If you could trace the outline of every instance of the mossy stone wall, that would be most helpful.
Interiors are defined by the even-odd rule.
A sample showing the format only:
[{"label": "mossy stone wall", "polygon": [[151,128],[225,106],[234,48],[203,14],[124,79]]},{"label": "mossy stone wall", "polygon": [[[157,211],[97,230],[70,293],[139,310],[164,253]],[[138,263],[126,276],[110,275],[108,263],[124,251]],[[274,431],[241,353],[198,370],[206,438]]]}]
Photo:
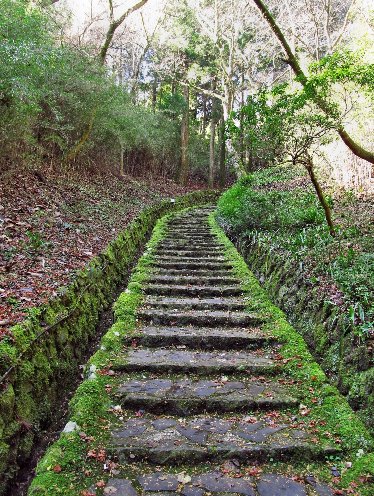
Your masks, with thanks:
[{"label": "mossy stone wall", "polygon": [[14,339],[6,338],[0,344],[0,496],[4,494],[10,482],[17,474],[21,466],[29,459],[40,432],[50,424],[55,408],[77,375],[78,367],[81,363],[95,334],[100,312],[110,304],[114,290],[124,279],[136,258],[140,249],[147,240],[158,218],[166,214],[192,206],[216,202],[218,194],[212,191],[199,191],[168,201],[163,201],[152,207],[146,209],[109,245],[105,251],[93,259],[85,269],[78,272],[73,283],[67,287],[62,295],[43,307],[35,309],[29,319],[12,329]]},{"label": "mossy stone wall", "polygon": [[359,414],[370,430],[374,431],[374,419],[372,415],[374,408],[374,368],[370,366],[370,359],[366,344],[347,328],[347,316],[342,313],[337,306],[324,299],[317,285],[311,284],[305,277],[303,269],[290,259],[286,259],[275,253],[271,246],[267,246],[258,243],[244,234],[235,241],[236,246],[274,303],[286,313],[288,319],[304,338],[310,350],[331,381],[347,398],[351,406]]}]

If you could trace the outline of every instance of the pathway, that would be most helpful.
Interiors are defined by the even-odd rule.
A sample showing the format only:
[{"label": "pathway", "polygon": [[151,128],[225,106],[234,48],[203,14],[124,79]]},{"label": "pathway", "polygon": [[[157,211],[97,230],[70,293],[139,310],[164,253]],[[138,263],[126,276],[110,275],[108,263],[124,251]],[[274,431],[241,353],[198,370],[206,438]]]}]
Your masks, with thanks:
[{"label": "pathway", "polygon": [[111,447],[122,464],[136,465],[138,474],[135,478],[112,478],[108,481],[105,494],[133,496],[140,493],[150,496],[192,496],[215,495],[280,496],[333,495],[332,490],[311,478],[308,485],[270,470],[269,463],[320,460],[335,450],[317,445],[307,430],[295,425],[295,413],[299,412],[299,403],[278,379],[280,370],[277,360],[279,346],[275,339],[261,332],[262,317],[255,311],[248,313],[245,309],[248,303],[243,295],[239,280],[233,276],[222,247],[208,225],[209,208],[191,211],[175,217],[169,222],[166,236],[157,247],[157,260],[151,277],[144,289],[146,296],[138,315],[140,326],[136,345],[116,360],[112,368],[123,375],[116,397],[124,411],[134,412],[112,433]]}]

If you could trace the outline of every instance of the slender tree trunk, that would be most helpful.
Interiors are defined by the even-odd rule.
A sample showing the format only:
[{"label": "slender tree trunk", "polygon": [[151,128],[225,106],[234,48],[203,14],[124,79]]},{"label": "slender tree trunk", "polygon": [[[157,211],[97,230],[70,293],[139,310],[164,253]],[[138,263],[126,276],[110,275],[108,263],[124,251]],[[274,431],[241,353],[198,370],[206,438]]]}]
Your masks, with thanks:
[{"label": "slender tree trunk", "polygon": [[209,171],[208,184],[209,188],[213,188],[214,181],[215,159],[215,146],[216,126],[216,122],[214,117],[212,116],[210,127],[210,148],[209,167]]},{"label": "slender tree trunk", "polygon": [[[216,129],[218,118],[217,120],[218,106],[218,101],[214,96],[212,99],[211,124],[210,122],[210,152],[209,167],[209,171],[208,184],[210,188],[213,188],[214,183],[215,161],[215,149]],[[212,92],[214,92],[216,88],[216,82],[214,77],[211,84]]]},{"label": "slender tree trunk", "polygon": [[189,173],[189,159],[188,155],[189,135],[189,88],[188,84],[183,86],[183,94],[185,102],[185,109],[183,113],[181,127],[181,161],[177,179],[179,184],[184,185],[186,184],[188,179]]},{"label": "slender tree trunk", "polygon": [[311,158],[309,156],[305,165],[305,166],[310,177],[312,183],[314,187],[320,203],[324,210],[325,214],[326,221],[329,227],[330,235],[335,237],[335,231],[333,221],[332,222],[331,210],[326,200],[321,187],[316,176],[314,172],[314,166]]},{"label": "slender tree trunk", "polygon": [[[299,81],[304,86],[306,86],[308,80],[299,63],[296,56],[292,50],[281,30],[265,4],[260,0],[253,0],[254,2],[261,12],[285,51],[288,58],[287,62],[293,70]],[[374,164],[374,153],[367,150],[353,140],[341,124],[337,127],[337,131],[343,141],[354,154],[364,160]],[[331,114],[328,103],[315,94],[313,98],[315,102],[327,116]]]},{"label": "slender tree trunk", "polygon": [[152,84],[152,110],[154,114],[156,110],[157,96],[157,79],[155,78]]},{"label": "slender tree trunk", "polygon": [[220,189],[224,189],[226,182],[226,150],[225,127],[225,121],[222,115],[219,132],[219,141],[220,145],[219,154],[219,185]]},{"label": "slender tree trunk", "polygon": [[125,174],[124,165],[124,146],[122,142],[120,144],[120,174],[123,178]]}]

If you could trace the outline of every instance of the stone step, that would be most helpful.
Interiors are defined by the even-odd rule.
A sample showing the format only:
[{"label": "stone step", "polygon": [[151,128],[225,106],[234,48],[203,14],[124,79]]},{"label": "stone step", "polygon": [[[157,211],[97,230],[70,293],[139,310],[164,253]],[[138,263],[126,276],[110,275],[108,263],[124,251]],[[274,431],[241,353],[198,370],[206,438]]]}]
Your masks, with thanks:
[{"label": "stone step", "polygon": [[275,425],[265,413],[262,417],[252,423],[247,421],[248,417],[222,418],[211,416],[207,417],[171,418],[158,419],[157,417],[145,418],[133,418],[124,422],[122,426],[112,433],[111,441],[113,450],[121,462],[142,460],[159,465],[177,465],[185,463],[194,464],[209,461],[219,462],[227,459],[245,461],[265,462],[270,460],[275,461],[283,461],[291,459],[309,461],[322,458],[340,451],[335,448],[325,448],[312,442],[311,437],[306,431],[291,426],[287,419],[278,420]]},{"label": "stone step", "polygon": [[203,269],[175,268],[171,268],[153,267],[153,273],[158,275],[175,276],[180,276],[201,277],[199,276],[208,277],[212,277],[216,278],[219,277],[224,278],[228,276],[231,276],[231,272],[227,269],[223,270],[211,269]]},{"label": "stone step", "polygon": [[166,243],[163,239],[157,246],[158,249],[166,249],[171,250],[178,251],[186,249],[191,250],[191,249],[196,250],[224,250],[224,246],[218,242],[210,241],[212,242],[204,241],[197,241],[193,242],[190,240],[183,240],[175,239],[167,241]]},{"label": "stone step", "polygon": [[200,276],[174,275],[167,275],[152,273],[147,282],[150,283],[160,284],[181,285],[202,285],[206,286],[217,285],[235,285],[241,283],[237,278],[228,276],[206,276],[198,275]]},{"label": "stone step", "polygon": [[157,246],[157,250],[166,250],[170,253],[174,253],[180,251],[186,250],[187,252],[192,250],[196,252],[207,251],[211,252],[213,254],[218,252],[222,253],[224,248],[222,245],[215,243],[193,243],[190,241],[183,241],[175,240],[174,242],[170,241],[169,243],[164,243],[162,240]]},{"label": "stone step", "polygon": [[[237,296],[243,294],[243,291],[241,287],[237,285],[215,286],[187,285],[171,285],[149,284],[144,287],[143,292],[149,295],[160,295],[167,296],[171,295],[190,296],[197,296],[201,297],[208,296]],[[201,272],[201,276],[207,271],[194,271],[194,275],[199,275],[195,272]],[[179,271],[174,271],[178,273]]]},{"label": "stone step", "polygon": [[194,236],[208,236],[213,238],[217,236],[209,229],[196,228],[196,229],[192,228],[176,227],[174,228],[170,228],[166,231],[168,235],[174,235],[172,236],[178,235],[185,236],[183,235]]},{"label": "stone step", "polygon": [[265,382],[257,381],[232,381],[208,380],[192,381],[187,379],[175,380],[159,378],[161,379],[135,380],[130,380],[123,383],[119,388],[116,396],[124,408],[141,409],[159,415],[164,414],[182,416],[187,416],[204,412],[233,412],[263,409],[270,409],[295,408],[300,402],[290,396],[285,389],[272,381]]},{"label": "stone step", "polygon": [[204,244],[212,246],[220,246],[216,239],[216,237],[208,236],[183,235],[179,234],[174,234],[166,235],[162,240],[165,244],[170,242],[171,243],[187,243],[190,245],[202,245]]},{"label": "stone step", "polygon": [[174,372],[183,373],[192,372],[200,375],[242,372],[253,374],[270,374],[274,373],[276,368],[272,359],[265,356],[259,356],[250,352],[226,351],[217,351],[211,352],[205,351],[181,350],[174,348],[157,349],[147,348],[138,348],[129,350],[121,356],[118,356],[112,367],[116,370],[129,372],[138,371],[144,371],[161,373]]},{"label": "stone step", "polygon": [[242,327],[250,327],[262,325],[265,320],[255,313],[222,311],[204,310],[177,311],[160,309],[146,309],[140,308],[137,313],[138,318],[144,322],[150,322],[159,325],[168,325],[189,326],[187,325],[214,327],[219,326]]},{"label": "stone step", "polygon": [[239,349],[243,350],[248,349],[256,349],[276,342],[275,338],[270,338],[261,333],[259,329],[223,328],[195,327],[181,327],[171,326],[167,327],[157,326],[145,326],[138,329],[137,333],[125,338],[124,342],[131,345],[135,340],[138,345],[150,347],[180,346],[192,349],[221,349],[226,350]]},{"label": "stone step", "polygon": [[[135,480],[117,478],[109,478],[106,487],[106,494],[121,496],[221,496],[307,496],[332,496],[337,493],[325,484],[316,482],[307,486],[281,474],[265,472],[257,477],[251,477],[243,474],[239,477],[231,477],[223,473],[218,466],[216,470],[197,474],[195,470],[191,477],[184,473],[178,474],[158,471],[154,472],[147,470],[145,475],[137,476]],[[228,467],[232,467],[233,473],[239,473],[240,464],[238,460],[226,462]],[[96,489],[92,487],[92,494],[97,494]],[[139,492],[134,487],[140,487]]]},{"label": "stone step", "polygon": [[156,259],[152,265],[155,267],[165,268],[184,269],[200,269],[221,270],[225,269],[229,270],[232,269],[232,264],[226,262],[203,261],[198,261],[190,260],[185,262],[181,261],[173,261],[169,262],[160,260],[156,258]]},{"label": "stone step", "polygon": [[232,267],[232,263],[231,265],[224,256],[220,255],[211,254],[209,257],[196,254],[192,257],[187,257],[180,254],[178,255],[174,253],[170,253],[165,255],[156,254],[156,262],[180,263],[220,263]]},{"label": "stone step", "polygon": [[196,251],[192,249],[188,249],[176,252],[174,249],[168,250],[164,249],[162,250],[158,250],[155,252],[155,256],[166,257],[171,256],[175,257],[192,258],[196,258],[215,259],[218,257],[222,257],[224,251],[220,250],[204,250]]},{"label": "stone step", "polygon": [[248,304],[242,297],[241,299],[230,297],[192,298],[184,297],[146,296],[143,306],[147,308],[163,308],[183,310],[185,309],[208,310],[226,310],[230,311],[239,310],[244,310]]}]

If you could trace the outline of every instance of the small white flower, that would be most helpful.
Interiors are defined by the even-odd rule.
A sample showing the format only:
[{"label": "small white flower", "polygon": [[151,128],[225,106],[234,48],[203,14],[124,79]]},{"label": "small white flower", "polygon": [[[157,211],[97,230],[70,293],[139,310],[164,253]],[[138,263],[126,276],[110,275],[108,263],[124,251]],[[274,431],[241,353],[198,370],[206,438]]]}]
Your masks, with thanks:
[{"label": "small white flower", "polygon": [[364,451],[363,449],[359,449],[356,454],[357,457],[360,458],[364,455]]}]

